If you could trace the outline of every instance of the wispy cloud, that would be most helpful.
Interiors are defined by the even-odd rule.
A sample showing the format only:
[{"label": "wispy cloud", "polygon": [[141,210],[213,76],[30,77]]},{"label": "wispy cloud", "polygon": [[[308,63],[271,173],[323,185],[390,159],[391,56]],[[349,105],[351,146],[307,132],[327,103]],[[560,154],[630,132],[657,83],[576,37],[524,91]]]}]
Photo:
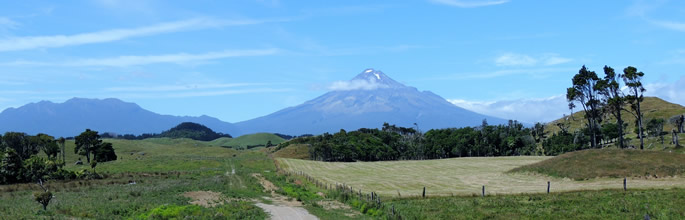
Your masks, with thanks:
[{"label": "wispy cloud", "polygon": [[535,99],[500,100],[498,101],[471,101],[459,99],[448,99],[448,101],[455,105],[475,112],[507,119],[513,119],[529,123],[542,122],[549,122],[560,118],[565,114],[570,114],[565,96],[559,95],[545,98]]},{"label": "wispy cloud", "polygon": [[19,27],[19,23],[9,18],[5,17],[0,17],[0,30],[7,29],[12,29],[17,27],[18,25]]},{"label": "wispy cloud", "polygon": [[180,98],[199,97],[220,96],[227,95],[246,94],[269,93],[276,93],[292,91],[292,89],[288,88],[244,88],[240,89],[226,89],[216,90],[194,91],[161,92],[148,92],[142,93],[138,92],[124,93],[117,94],[116,97],[125,98]]},{"label": "wispy cloud", "polygon": [[532,66],[540,64],[542,65],[549,66],[561,64],[566,63],[573,61],[573,59],[561,57],[557,54],[545,54],[533,57],[533,56],[523,54],[511,53],[506,53],[496,57],[493,62],[498,66]]},{"label": "wispy cloud", "polygon": [[649,22],[657,26],[668,29],[678,31],[685,32],[685,23],[672,21],[656,20],[650,19]]},{"label": "wispy cloud", "polygon": [[492,71],[480,72],[471,72],[459,73],[448,75],[430,78],[426,78],[426,80],[455,80],[478,79],[489,79],[506,76],[521,75],[540,78],[548,77],[552,74],[557,73],[577,71],[577,68],[522,68],[520,69],[509,69]]},{"label": "wispy cloud", "polygon": [[[638,17],[655,26],[676,31],[685,32],[685,22],[681,22],[677,21],[660,19],[655,19],[649,16],[649,14],[663,7],[668,7],[664,5],[666,5],[668,1],[636,1],[631,5],[626,10],[627,15],[632,16]],[[668,14],[666,13],[660,13],[663,14]]]},{"label": "wispy cloud", "polygon": [[497,5],[503,4],[509,2],[509,0],[429,0],[430,2],[451,6],[463,8],[471,8],[488,6]]},{"label": "wispy cloud", "polygon": [[337,81],[332,83],[328,88],[330,90],[338,91],[355,90],[372,90],[380,88],[386,88],[389,86],[382,84],[381,84],[375,81],[361,80],[352,80],[350,81]]},{"label": "wispy cloud", "polygon": [[0,39],[0,51],[9,51],[26,50],[42,48],[53,48],[116,41],[129,38],[139,37],[166,33],[216,27],[242,25],[248,25],[269,22],[269,20],[226,20],[206,18],[205,17],[158,24],[142,27],[126,29],[115,29],[93,32],[70,35],[36,36],[15,37]]},{"label": "wispy cloud", "polygon": [[682,105],[685,105],[685,96],[682,95],[685,94],[685,76],[681,76],[678,80],[673,83],[669,82],[649,83],[645,85],[646,90],[645,95],[658,97],[668,101]]},{"label": "wispy cloud", "polygon": [[229,88],[236,87],[255,86],[262,85],[266,85],[266,83],[224,83],[222,84],[197,84],[175,85],[167,85],[147,86],[125,87],[114,87],[106,88],[105,91],[120,92],[160,92],[181,91],[211,89]]},{"label": "wispy cloud", "polygon": [[21,60],[4,63],[0,63],[0,66],[100,66],[121,67],[164,63],[175,63],[179,64],[193,62],[221,59],[235,57],[260,56],[273,55],[278,53],[279,49],[255,49],[253,50],[229,50],[217,52],[212,52],[201,54],[193,54],[183,53],[158,55],[140,56],[123,56],[108,58],[98,58],[86,59],[70,60],[58,62],[47,62],[27,61]]}]

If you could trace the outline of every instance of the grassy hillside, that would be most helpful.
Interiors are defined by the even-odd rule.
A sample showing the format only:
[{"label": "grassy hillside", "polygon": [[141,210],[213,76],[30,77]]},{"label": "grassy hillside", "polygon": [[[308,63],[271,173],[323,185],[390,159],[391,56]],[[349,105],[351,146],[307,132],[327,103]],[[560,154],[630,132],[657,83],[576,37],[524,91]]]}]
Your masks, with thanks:
[{"label": "grassy hillside", "polygon": [[216,146],[223,146],[236,148],[240,148],[244,149],[248,146],[253,146],[262,145],[266,146],[267,142],[270,141],[274,146],[285,141],[286,140],[274,134],[268,133],[257,133],[255,134],[244,135],[236,138],[230,138],[222,137],[224,138],[219,138],[215,140],[207,142],[209,145]]},{"label": "grassy hillside", "polygon": [[577,179],[588,179],[600,177],[610,177],[614,178],[631,177],[648,177],[653,178],[658,177],[679,176],[685,173],[685,154],[656,151],[631,150],[611,149],[593,149],[568,153],[543,161],[513,169],[512,172],[534,172],[557,177]]},{"label": "grassy hillside", "polygon": [[[642,122],[646,124],[646,120],[654,118],[661,118],[667,121],[664,127],[664,131],[669,131],[669,133],[674,126],[667,120],[672,116],[685,114],[685,107],[680,105],[668,102],[656,97],[645,97],[644,101],[641,104],[642,111],[644,115],[645,121]],[[573,131],[578,129],[584,127],[587,122],[582,111],[582,107],[574,109],[575,113],[573,115],[569,116],[565,119],[563,118],[547,123],[546,130],[551,136],[552,133],[560,131],[559,127],[555,124],[564,122],[567,118],[567,122],[570,126],[569,130]],[[629,137],[636,137],[633,131],[635,127],[635,117],[630,113],[624,111],[622,115],[623,121],[629,125],[626,133]],[[616,120],[613,116],[609,116],[603,120],[614,123]],[[624,107],[629,109],[629,106]]]},{"label": "grassy hillside", "polygon": [[291,144],[273,153],[273,156],[279,158],[280,158],[304,159],[303,160],[309,159],[310,154],[309,153],[309,149],[307,144]]}]

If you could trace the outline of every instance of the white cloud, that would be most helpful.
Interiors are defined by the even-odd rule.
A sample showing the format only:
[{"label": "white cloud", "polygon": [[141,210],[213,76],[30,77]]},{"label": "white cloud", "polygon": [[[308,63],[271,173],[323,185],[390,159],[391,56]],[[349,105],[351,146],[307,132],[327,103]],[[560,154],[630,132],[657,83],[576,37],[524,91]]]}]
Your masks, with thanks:
[{"label": "white cloud", "polygon": [[487,6],[498,5],[503,4],[509,2],[509,0],[429,0],[430,2],[451,6],[463,8],[471,8]]},{"label": "white cloud", "polygon": [[201,54],[193,54],[183,53],[158,55],[140,56],[123,56],[108,58],[102,58],[82,59],[57,62],[45,62],[25,61],[21,60],[7,63],[0,63],[0,66],[100,66],[121,67],[164,63],[175,63],[179,64],[186,63],[235,57],[260,56],[272,55],[278,53],[279,49],[254,49],[252,50],[229,50],[217,52],[212,52]]},{"label": "white cloud", "polygon": [[681,76],[681,78],[676,81],[672,83],[650,83],[645,85],[646,92],[645,93],[646,96],[655,96],[663,99],[670,102],[676,103],[681,105],[685,105],[685,76]]},{"label": "white cloud", "polygon": [[540,55],[534,57],[529,55],[512,53],[505,53],[495,58],[494,62],[498,66],[533,66],[539,64],[547,66],[557,65],[573,61],[569,58],[565,58],[553,53]]},{"label": "white cloud", "polygon": [[193,19],[164,23],[143,27],[127,29],[115,29],[86,33],[71,35],[37,36],[19,37],[15,37],[0,39],[0,51],[8,51],[27,50],[41,48],[52,48],[88,44],[110,42],[129,38],[146,36],[158,34],[196,29],[237,25],[247,25],[268,22],[261,20],[222,20],[206,18],[197,18]]},{"label": "white cloud", "polygon": [[506,119],[512,119],[524,122],[532,123],[539,122],[549,122],[561,118],[564,114],[568,115],[570,112],[565,96],[562,95],[552,96],[552,97],[537,99],[499,100],[501,101],[470,101],[458,99],[449,99],[447,100],[457,106],[479,113],[498,117]]},{"label": "white cloud", "polygon": [[537,64],[538,60],[527,55],[510,53],[508,53],[497,57],[495,60],[495,64],[498,66],[531,66]]},{"label": "white cloud", "polygon": [[377,81],[357,80],[352,80],[350,81],[337,81],[332,83],[328,88],[330,90],[338,91],[353,90],[372,90],[380,88],[386,88],[389,86],[382,84],[375,82]]}]

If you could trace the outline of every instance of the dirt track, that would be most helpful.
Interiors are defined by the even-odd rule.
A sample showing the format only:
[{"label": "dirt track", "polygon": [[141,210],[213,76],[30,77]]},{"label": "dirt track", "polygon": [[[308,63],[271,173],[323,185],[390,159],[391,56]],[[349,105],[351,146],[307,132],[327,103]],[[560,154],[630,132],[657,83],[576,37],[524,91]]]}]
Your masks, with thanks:
[{"label": "dirt track", "polygon": [[278,220],[310,220],[319,219],[315,216],[310,214],[307,210],[303,208],[301,203],[290,199],[275,192],[278,188],[272,183],[259,174],[256,173],[251,175],[258,179],[266,191],[271,193],[271,197],[266,197],[264,198],[273,202],[273,204],[256,203],[257,206],[263,209],[271,215],[271,219]]}]

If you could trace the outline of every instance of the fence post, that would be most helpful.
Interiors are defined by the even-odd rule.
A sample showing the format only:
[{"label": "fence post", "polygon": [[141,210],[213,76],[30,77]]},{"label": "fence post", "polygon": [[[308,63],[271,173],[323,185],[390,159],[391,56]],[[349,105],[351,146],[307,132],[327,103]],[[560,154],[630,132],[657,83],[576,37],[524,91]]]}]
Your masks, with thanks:
[{"label": "fence post", "polygon": [[548,181],[547,184],[547,194],[551,193],[550,192],[550,181]]},{"label": "fence post", "polygon": [[424,185],[423,190],[422,197],[425,198],[426,194],[426,188]]},{"label": "fence post", "polygon": [[624,177],[623,185],[624,187],[624,191],[627,191],[627,185],[626,187],[627,182],[627,178]]},{"label": "fence post", "polygon": [[485,187],[483,184],[482,189],[482,197],[485,197]]}]

